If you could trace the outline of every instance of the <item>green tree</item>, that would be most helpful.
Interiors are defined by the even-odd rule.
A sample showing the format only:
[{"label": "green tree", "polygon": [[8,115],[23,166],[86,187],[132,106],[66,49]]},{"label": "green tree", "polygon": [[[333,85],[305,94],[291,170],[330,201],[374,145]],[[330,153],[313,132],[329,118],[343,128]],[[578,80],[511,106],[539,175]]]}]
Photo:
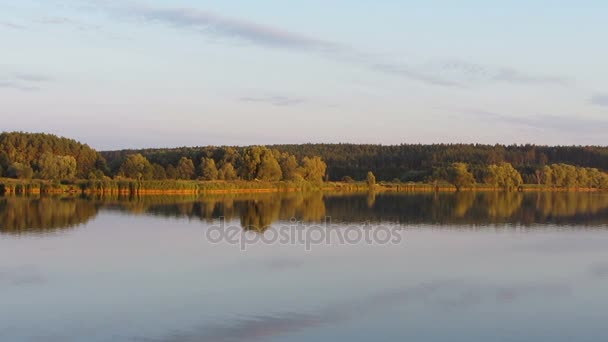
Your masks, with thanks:
[{"label": "green tree", "polygon": [[264,148],[259,146],[253,146],[246,148],[243,152],[242,163],[239,172],[242,178],[246,180],[252,180],[256,178],[258,173],[258,168],[262,161],[261,159]]},{"label": "green tree", "polygon": [[591,179],[588,170],[585,168],[578,167],[580,168],[576,168],[577,179],[576,180],[577,184],[579,187],[590,188],[591,186]]},{"label": "green tree", "polygon": [[282,173],[281,168],[277,160],[272,152],[268,149],[264,149],[260,158],[261,162],[258,168],[257,174],[257,178],[261,180],[268,181],[279,181],[282,177]]},{"label": "green tree", "polygon": [[224,162],[218,171],[218,177],[220,180],[224,180],[228,181],[235,180],[238,178],[237,173],[233,166],[231,162]]},{"label": "green tree", "polygon": [[193,178],[195,174],[195,168],[193,162],[190,158],[185,157],[181,157],[176,168],[177,175],[178,179],[181,179],[188,180]]},{"label": "green tree", "polygon": [[168,166],[167,164],[166,171],[167,179],[172,179],[174,180],[178,178],[178,174],[176,169],[173,165],[169,164]]},{"label": "green tree", "polygon": [[376,178],[374,174],[370,171],[367,174],[367,184],[369,188],[374,188],[376,184]]},{"label": "green tree", "polygon": [[40,158],[38,162],[39,174],[40,178],[45,179],[72,179],[76,177],[77,169],[77,164],[76,159],[72,156],[58,156],[46,151]]},{"label": "green tree", "polygon": [[120,168],[120,174],[125,177],[140,180],[151,179],[153,175],[153,168],[150,162],[143,155],[138,153],[139,154],[132,154],[127,156]]},{"label": "green tree", "polygon": [[474,186],[476,182],[473,174],[468,171],[468,166],[466,163],[456,162],[448,166],[447,173],[447,180],[456,187],[457,191],[459,191],[463,188],[469,188]]},{"label": "green tree", "polygon": [[167,176],[165,168],[161,165],[157,163],[153,163],[155,164],[152,164],[152,178],[156,180],[166,180],[167,178]]},{"label": "green tree", "polygon": [[302,160],[302,165],[300,169],[300,173],[305,180],[312,182],[319,183],[323,182],[324,177],[327,169],[326,163],[319,157],[304,157]]},{"label": "green tree", "polygon": [[6,172],[11,164],[7,154],[5,152],[1,151],[0,152],[0,176],[4,175],[3,174],[2,171]]},{"label": "green tree", "polygon": [[217,180],[218,178],[218,170],[215,163],[214,159],[207,157],[202,157],[200,166],[201,172],[201,179],[209,181],[212,180]]},{"label": "green tree", "polygon": [[283,179],[289,181],[293,181],[297,179],[298,163],[296,157],[285,152],[280,154],[279,162],[281,170],[283,177]]},{"label": "green tree", "polygon": [[506,162],[503,162],[498,165],[491,165],[487,167],[486,183],[496,187],[504,188],[506,190],[512,190],[520,186],[523,182],[521,175],[517,170],[513,168],[511,164]]},{"label": "green tree", "polygon": [[23,163],[15,162],[10,165],[7,171],[7,176],[12,178],[23,179],[31,179],[33,176],[33,170],[30,166]]},{"label": "green tree", "polygon": [[553,170],[550,166],[546,165],[545,165],[542,170],[542,184],[546,185],[547,186],[552,186],[554,185],[553,180]]}]

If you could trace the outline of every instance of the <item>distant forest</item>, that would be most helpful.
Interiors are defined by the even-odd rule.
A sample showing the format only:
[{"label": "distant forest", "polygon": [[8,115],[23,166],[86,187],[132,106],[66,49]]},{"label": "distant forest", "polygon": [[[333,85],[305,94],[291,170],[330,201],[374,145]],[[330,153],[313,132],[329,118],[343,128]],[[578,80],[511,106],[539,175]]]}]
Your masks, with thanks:
[{"label": "distant forest", "polygon": [[557,146],[454,144],[410,145],[314,144],[231,147],[192,147],[105,151],[99,152],[77,141],[48,134],[13,132],[0,134],[0,176],[13,178],[70,179],[86,179],[125,178],[143,180],[183,179],[206,180],[320,181],[365,181],[408,182],[427,182],[444,181],[463,187],[479,182],[504,187],[518,186],[524,183],[564,187],[608,187],[608,147],[590,146]]},{"label": "distant forest", "polygon": [[[489,145],[475,144],[435,144],[429,145],[415,144],[389,145],[337,144],[296,144],[292,145],[272,145],[267,147],[295,156],[299,160],[305,157],[318,156],[327,164],[326,180],[340,181],[347,177],[360,181],[365,180],[368,171],[372,171],[379,181],[423,182],[429,180],[439,169],[446,168],[455,163],[466,163],[477,180],[481,182],[487,175],[487,166],[494,164],[509,163],[520,173],[525,183],[534,184],[538,183],[537,171],[542,170],[544,166],[554,164],[568,164],[586,168],[596,168],[604,172],[608,170],[608,147],[586,146]],[[140,153],[152,162],[165,166],[177,164],[180,158],[185,156],[195,161],[199,160],[204,156],[211,156],[217,163],[221,161],[227,150],[243,151],[244,147],[181,147],[183,148],[127,150],[101,152],[111,169],[116,173],[127,154]]]}]

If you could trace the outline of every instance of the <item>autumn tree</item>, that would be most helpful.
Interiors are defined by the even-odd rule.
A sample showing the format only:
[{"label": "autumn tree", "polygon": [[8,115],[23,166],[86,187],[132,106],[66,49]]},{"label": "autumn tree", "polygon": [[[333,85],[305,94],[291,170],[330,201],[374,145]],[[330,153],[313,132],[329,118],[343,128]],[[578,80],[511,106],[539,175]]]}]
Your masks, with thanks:
[{"label": "autumn tree", "polygon": [[212,180],[217,180],[218,178],[218,170],[215,163],[214,159],[208,157],[204,157],[201,159],[200,170],[201,179],[209,181]]},{"label": "autumn tree", "polygon": [[300,173],[304,179],[311,182],[320,183],[322,182],[326,172],[327,166],[325,162],[319,157],[304,157],[302,160],[302,165],[300,169]]},{"label": "autumn tree", "polygon": [[170,164],[166,166],[165,171],[167,178],[168,179],[172,179],[174,180],[178,178],[177,170],[176,169],[173,165]]},{"label": "autumn tree", "polygon": [[298,175],[298,163],[296,157],[285,152],[282,152],[279,157],[279,162],[283,177],[283,179],[289,181],[293,181],[297,179]]},{"label": "autumn tree", "polygon": [[376,183],[376,178],[374,174],[370,171],[367,174],[367,179],[366,177],[367,183],[367,184],[370,189],[375,187]]},{"label": "autumn tree", "polygon": [[72,179],[76,177],[77,169],[77,164],[76,159],[72,156],[60,156],[47,152],[40,157],[38,163],[39,173],[39,177],[43,179]]},{"label": "autumn tree", "polygon": [[143,155],[138,153],[139,154],[132,154],[127,156],[120,168],[120,174],[125,177],[140,180],[152,179],[153,175],[153,169],[151,163]]},{"label": "autumn tree", "polygon": [[165,168],[162,165],[155,163],[153,164],[152,165],[152,178],[156,180],[163,180],[167,179],[167,176]]},{"label": "autumn tree", "polygon": [[463,188],[469,188],[474,186],[476,182],[473,174],[468,171],[468,165],[465,163],[455,162],[450,165],[447,169],[447,181],[454,185],[459,192]]},{"label": "autumn tree", "polygon": [[268,149],[264,149],[262,152],[256,178],[266,181],[277,181],[281,180],[282,176],[282,171],[280,166],[274,154]]},{"label": "autumn tree", "polygon": [[253,146],[246,148],[243,152],[241,167],[239,172],[242,178],[246,180],[252,180],[256,178],[258,172],[258,168],[261,163],[263,148],[259,146]]},{"label": "autumn tree", "polygon": [[181,157],[177,165],[176,170],[177,175],[178,179],[181,179],[188,180],[193,178],[195,174],[195,169],[193,161],[189,158],[185,157]]},{"label": "autumn tree", "polygon": [[224,162],[218,171],[218,178],[221,180],[232,181],[230,180],[235,180],[239,177],[238,176],[236,171],[231,162]]},{"label": "autumn tree", "polygon": [[8,177],[20,179],[30,179],[32,178],[34,173],[32,168],[28,165],[23,163],[18,162],[14,162],[8,167],[7,174]]},{"label": "autumn tree", "polygon": [[495,187],[503,188],[506,190],[512,190],[520,186],[523,182],[521,175],[510,163],[503,162],[497,165],[495,164],[488,166],[487,171],[487,175],[485,181],[489,184]]}]

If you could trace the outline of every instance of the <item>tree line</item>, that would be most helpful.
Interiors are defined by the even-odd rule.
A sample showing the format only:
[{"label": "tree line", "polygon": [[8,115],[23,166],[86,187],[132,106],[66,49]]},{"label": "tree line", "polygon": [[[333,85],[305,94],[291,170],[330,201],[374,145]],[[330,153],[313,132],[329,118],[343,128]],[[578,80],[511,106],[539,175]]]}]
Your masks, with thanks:
[{"label": "tree line", "polygon": [[87,145],[71,139],[60,137],[51,134],[14,132],[2,132],[0,136],[0,176],[6,176],[16,178],[28,178],[69,177],[87,178],[91,172],[98,170],[102,172],[108,171],[104,158],[96,151]]},{"label": "tree line", "polygon": [[[525,183],[519,171],[514,168],[510,163],[504,162],[487,166],[483,172],[483,178],[479,179],[470,171],[469,165],[461,162],[455,162],[448,166],[436,168],[430,180],[434,182],[445,181],[455,186],[457,190],[465,188],[472,188],[479,182],[491,187],[504,189],[509,191],[516,190]],[[567,188],[608,189],[608,173],[600,171],[596,168],[586,168],[562,163],[558,164],[545,165],[542,169],[535,170],[536,184],[556,188]]]},{"label": "tree line", "polygon": [[482,182],[495,187],[514,189],[523,184],[535,184],[556,187],[573,187],[606,188],[606,171],[608,167],[608,147],[588,146],[487,145],[473,144],[394,145],[334,144],[302,144],[298,145],[193,147],[128,150],[98,152],[87,145],[73,140],[49,134],[14,132],[0,134],[0,176],[16,178],[65,179],[103,179],[121,177],[140,180],[226,180],[301,181],[320,182],[326,180],[351,182],[362,181],[373,184],[377,181],[410,182],[449,182],[462,189]]},{"label": "tree line", "polygon": [[219,180],[228,181],[238,180],[281,181],[307,181],[317,183],[323,182],[326,171],[326,165],[320,157],[305,157],[299,160],[292,155],[262,146],[252,146],[240,149],[230,148],[204,154],[196,161],[187,156],[181,156],[175,164],[165,161],[151,161],[140,153],[127,154],[117,167],[115,174],[122,177],[145,180],[153,180],[176,179],[191,180],[195,179],[209,181]]}]

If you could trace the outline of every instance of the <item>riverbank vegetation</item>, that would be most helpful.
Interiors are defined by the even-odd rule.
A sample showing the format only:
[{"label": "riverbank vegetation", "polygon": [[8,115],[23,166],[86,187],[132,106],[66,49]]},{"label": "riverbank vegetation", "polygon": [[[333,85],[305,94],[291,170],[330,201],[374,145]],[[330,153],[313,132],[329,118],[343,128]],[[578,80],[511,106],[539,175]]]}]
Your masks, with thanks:
[{"label": "riverbank vegetation", "polygon": [[511,145],[402,145],[394,146],[339,144],[318,144],[228,147],[201,147],[169,149],[153,149],[98,152],[87,145],[74,140],[47,134],[13,132],[0,134],[0,193],[52,193],[63,192],[135,194],[158,193],[238,192],[242,191],[261,192],[290,191],[310,189],[345,191],[442,191],[456,191],[469,189],[540,190],[608,190],[608,147]]}]

